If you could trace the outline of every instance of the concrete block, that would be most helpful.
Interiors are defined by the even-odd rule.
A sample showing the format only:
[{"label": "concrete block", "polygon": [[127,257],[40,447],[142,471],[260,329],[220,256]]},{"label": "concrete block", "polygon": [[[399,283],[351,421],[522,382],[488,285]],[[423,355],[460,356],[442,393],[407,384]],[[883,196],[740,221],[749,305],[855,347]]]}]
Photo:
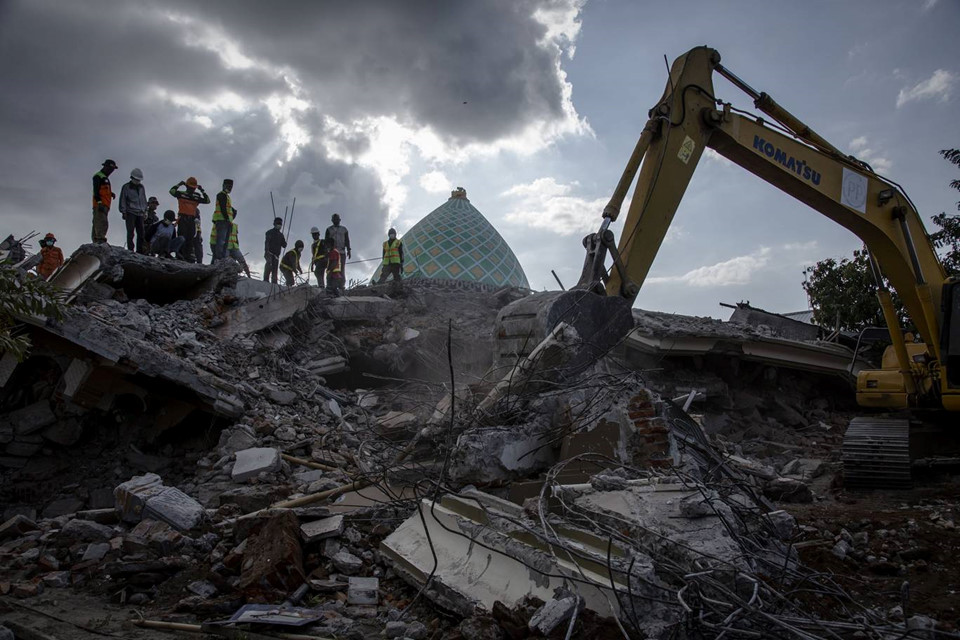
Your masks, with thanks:
[{"label": "concrete block", "polygon": [[114,490],[115,502],[115,507],[120,514],[122,520],[132,523],[140,522],[147,499],[162,492],[163,488],[161,477],[153,473],[148,473],[142,476],[136,476],[121,484]]},{"label": "concrete block", "polygon": [[302,538],[306,543],[310,543],[337,536],[343,532],[344,528],[344,517],[341,515],[336,515],[331,517],[302,524],[300,528]]},{"label": "concrete block", "polygon": [[42,437],[48,441],[63,446],[71,446],[77,443],[81,438],[83,431],[81,424],[76,418],[69,418],[59,421],[45,428],[42,432]]},{"label": "concrete block", "polygon": [[257,443],[257,439],[252,427],[241,424],[225,430],[221,433],[217,448],[220,455],[231,455],[239,451],[254,447]]},{"label": "concrete block", "polygon": [[82,509],[84,505],[83,501],[74,497],[68,497],[50,502],[42,512],[42,516],[46,518],[53,518],[74,513]]},{"label": "concrete block", "polygon": [[793,537],[796,526],[795,518],[790,514],[782,509],[777,511],[769,512],[766,516],[778,538],[782,540],[788,540]]},{"label": "concrete block", "polygon": [[67,522],[61,530],[59,536],[61,540],[66,543],[85,542],[101,542],[109,540],[113,535],[113,530],[111,527],[86,520],[74,519]]},{"label": "concrete block", "polygon": [[200,523],[204,515],[204,508],[195,500],[175,487],[164,487],[163,491],[147,499],[143,513],[165,522],[182,531],[186,531],[194,528]]},{"label": "concrete block", "polygon": [[214,330],[221,338],[225,338],[253,333],[267,328],[288,319],[306,307],[320,292],[317,288],[304,285],[277,291],[273,295],[248,302],[222,315],[224,323]]},{"label": "concrete block", "polygon": [[350,577],[348,580],[347,603],[351,605],[378,605],[379,597],[379,579],[375,577]]},{"label": "concrete block", "polygon": [[57,418],[53,411],[49,401],[42,400],[7,414],[6,419],[13,426],[15,434],[28,434],[33,433],[55,422]]},{"label": "concrete block", "polygon": [[352,296],[333,298],[324,302],[324,309],[329,317],[339,322],[357,321],[378,323],[384,322],[393,316],[396,303],[389,299],[369,296]]},{"label": "concrete block", "polygon": [[280,450],[273,448],[252,448],[236,452],[236,460],[231,475],[232,479],[236,482],[243,482],[264,472],[274,472],[280,469],[281,465]]},{"label": "concrete block", "polygon": [[17,514],[4,522],[0,527],[0,540],[4,540],[8,538],[17,538],[29,532],[39,530],[35,522],[23,515]]},{"label": "concrete block", "polygon": [[363,561],[359,558],[345,550],[342,549],[332,557],[331,561],[335,568],[340,572],[347,575],[351,575],[360,571],[363,567]]},{"label": "concrete block", "polygon": [[545,636],[549,636],[557,627],[571,618],[577,607],[577,600],[574,596],[558,599],[551,599],[535,612],[528,624],[530,631],[537,631]]},{"label": "concrete block", "polygon": [[103,559],[110,550],[110,545],[107,541],[102,543],[92,543],[88,545],[81,559],[83,561],[99,561]]}]

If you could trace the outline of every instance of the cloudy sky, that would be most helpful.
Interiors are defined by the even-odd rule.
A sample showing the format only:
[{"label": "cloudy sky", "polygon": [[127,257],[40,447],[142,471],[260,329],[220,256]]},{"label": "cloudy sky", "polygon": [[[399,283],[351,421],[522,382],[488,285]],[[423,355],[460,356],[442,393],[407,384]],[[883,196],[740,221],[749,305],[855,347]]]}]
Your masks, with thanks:
[{"label": "cloudy sky", "polygon": [[[5,233],[54,230],[67,253],[90,237],[90,178],[106,156],[116,160],[115,192],[135,166],[143,170],[148,193],[173,209],[167,188],[193,174],[213,195],[224,177],[234,177],[241,245],[253,264],[262,262],[262,234],[270,223],[270,191],[281,209],[297,197],[292,236],[307,239],[310,226],[325,227],[338,211],[351,232],[355,259],[374,258],[390,225],[403,232],[460,186],[513,246],[534,289],[553,288],[552,268],[567,285],[576,281],[582,260],[581,236],[592,229],[667,78],[663,55],[672,60],[693,46],[706,44],[720,50],[725,65],[758,89],[767,92],[840,148],[860,157],[904,186],[925,217],[956,209],[957,193],[946,186],[957,173],[936,151],[960,145],[959,0],[863,0],[768,3],[753,1],[647,3],[635,0],[524,0],[312,2],[237,0],[232,2],[56,0],[0,0],[0,84],[7,92],[0,104],[0,132],[6,150],[0,158],[0,209]],[[820,259],[847,255],[860,245],[854,236],[718,156],[703,159],[637,302],[642,308],[726,317],[718,302],[746,301],[781,313],[805,308],[801,271]],[[751,101],[723,79],[715,79],[717,96],[749,109]],[[123,242],[122,220],[111,211],[110,243]],[[369,276],[375,261],[348,267],[349,277]]]}]

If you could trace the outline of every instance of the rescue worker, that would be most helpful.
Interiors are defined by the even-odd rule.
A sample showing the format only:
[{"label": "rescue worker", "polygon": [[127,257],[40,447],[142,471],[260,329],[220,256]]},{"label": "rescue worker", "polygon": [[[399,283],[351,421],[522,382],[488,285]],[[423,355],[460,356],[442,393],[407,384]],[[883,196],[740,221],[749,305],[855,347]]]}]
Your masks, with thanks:
[{"label": "rescue worker", "polygon": [[335,296],[339,296],[343,293],[345,280],[343,274],[341,256],[339,252],[336,248],[332,238],[325,238],[327,253],[327,291]]},{"label": "rescue worker", "polygon": [[144,173],[138,168],[134,168],[130,174],[130,181],[123,185],[118,202],[118,208],[126,224],[127,240],[127,249],[139,253],[143,253],[144,222],[148,205],[145,189],[142,183]]},{"label": "rescue worker", "polygon": [[[231,226],[225,247],[225,253],[224,258],[229,257],[233,259],[241,265],[248,278],[252,278],[250,270],[240,249],[238,237],[238,226],[235,220],[236,210],[234,210],[230,224]],[[210,242],[212,247],[215,243],[215,229],[211,234]]]},{"label": "rescue worker", "polygon": [[296,285],[295,274],[302,274],[302,269],[299,262],[304,245],[303,240],[297,240],[293,249],[287,252],[283,257],[280,263],[280,268],[282,271],[285,279],[285,283],[288,289]]},{"label": "rescue worker", "polygon": [[109,175],[117,168],[117,164],[111,159],[107,159],[103,162],[101,170],[93,176],[93,201],[92,243],[107,243],[108,214],[112,200],[117,196],[112,191]]},{"label": "rescue worker", "polygon": [[144,237],[143,250],[146,255],[155,255],[147,238],[152,237],[160,220],[157,214],[157,209],[159,205],[159,201],[156,197],[152,196],[148,199],[147,209],[144,222]]},{"label": "rescue worker", "polygon": [[276,217],[274,220],[273,227],[265,233],[264,257],[266,261],[263,278],[264,281],[269,281],[274,284],[278,284],[278,269],[281,251],[288,245],[281,231],[283,223],[282,218]]},{"label": "rescue worker", "polygon": [[41,262],[37,265],[36,270],[39,276],[44,280],[48,280],[59,267],[63,265],[64,261],[63,253],[60,248],[55,246],[56,239],[53,233],[47,233],[41,243]]},{"label": "rescue worker", "polygon": [[349,233],[346,227],[341,226],[341,217],[337,214],[333,214],[331,220],[333,224],[326,229],[325,238],[332,239],[340,257],[340,273],[345,273],[345,263],[346,259],[351,257]]},{"label": "rescue worker", "polygon": [[164,212],[163,218],[154,230],[154,234],[148,238],[152,249],[159,257],[168,258],[173,258],[172,254],[176,253],[180,258],[180,252],[185,242],[184,238],[177,235],[177,228],[174,223],[175,219],[175,214],[171,209]]},{"label": "rescue worker", "polygon": [[402,267],[404,258],[402,243],[397,237],[397,233],[395,229],[391,228],[388,233],[388,240],[383,243],[381,273],[377,284],[382,284],[386,282],[388,276],[392,275],[395,282],[399,282],[401,278]]},{"label": "rescue worker", "polygon": [[[189,262],[193,262],[195,253],[195,240],[197,233],[198,206],[202,204],[210,204],[210,198],[195,177],[190,176],[186,181],[182,181],[170,188],[169,193],[178,200],[178,218],[177,223],[178,235],[184,238],[183,257]],[[186,187],[182,192],[179,187]]]},{"label": "rescue worker", "polygon": [[214,214],[212,218],[213,222],[212,237],[216,239],[213,244],[213,262],[225,258],[227,252],[226,248],[231,230],[231,224],[236,212],[232,205],[231,196],[232,188],[234,183],[232,179],[223,179],[222,190],[217,194]]},{"label": "rescue worker", "polygon": [[193,261],[197,264],[203,264],[204,252],[202,238],[201,219],[198,215],[195,220],[196,224],[195,233],[193,241]]},{"label": "rescue worker", "polygon": [[320,230],[316,227],[311,227],[311,234],[313,241],[311,248],[311,257],[310,270],[316,275],[318,288],[319,287],[323,290],[325,281],[324,276],[327,265],[326,242],[320,236]]}]

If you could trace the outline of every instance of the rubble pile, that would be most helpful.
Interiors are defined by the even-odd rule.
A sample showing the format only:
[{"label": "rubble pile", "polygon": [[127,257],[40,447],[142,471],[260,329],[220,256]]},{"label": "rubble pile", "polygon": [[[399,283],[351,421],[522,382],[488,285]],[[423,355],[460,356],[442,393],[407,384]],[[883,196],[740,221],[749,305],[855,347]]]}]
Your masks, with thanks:
[{"label": "rubble pile", "polygon": [[[40,608],[68,590],[123,609],[123,624],[156,630],[262,635],[294,631],[298,637],[480,639],[559,637],[693,638],[698,637],[896,637],[907,627],[922,632],[950,627],[920,614],[861,601],[859,593],[806,563],[816,551],[843,567],[891,576],[931,570],[936,554],[911,539],[911,530],[871,521],[840,524],[811,510],[826,504],[837,469],[832,451],[847,408],[811,374],[754,365],[707,364],[639,369],[613,351],[588,367],[573,366],[587,337],[561,322],[541,343],[506,367],[495,367],[493,321],[499,309],[524,293],[518,290],[481,291],[420,285],[360,287],[336,299],[305,286],[279,292],[265,283],[236,278],[235,267],[178,266],[101,247],[95,257],[103,269],[86,275],[61,326],[24,318],[33,342],[31,357],[8,372],[0,397],[3,521],[0,525],[0,613],[5,597]],[[953,531],[956,511],[952,504],[933,503],[920,527]],[[143,294],[158,269],[173,276],[159,298]]]}]

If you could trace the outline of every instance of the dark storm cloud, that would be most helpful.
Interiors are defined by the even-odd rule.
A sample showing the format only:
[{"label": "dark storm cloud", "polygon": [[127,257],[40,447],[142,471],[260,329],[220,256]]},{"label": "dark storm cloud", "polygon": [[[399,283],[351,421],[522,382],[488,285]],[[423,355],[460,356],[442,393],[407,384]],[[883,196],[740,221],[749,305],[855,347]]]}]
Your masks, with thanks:
[{"label": "dark storm cloud", "polygon": [[[113,179],[117,193],[134,165],[144,170],[149,193],[160,196],[163,208],[174,205],[165,193],[171,184],[194,174],[214,193],[223,177],[234,177],[244,250],[259,256],[259,238],[270,215],[268,191],[284,202],[297,194],[299,217],[293,233],[304,237],[311,223],[324,227],[334,209],[343,213],[361,253],[376,253],[386,216],[381,185],[368,168],[328,157],[321,142],[339,136],[339,148],[356,155],[372,144],[362,132],[346,135],[326,130],[324,116],[348,123],[368,117],[391,116],[412,127],[429,126],[448,142],[490,142],[517,133],[534,122],[563,118],[561,83],[556,73],[556,52],[539,45],[546,28],[531,17],[538,4],[535,0],[475,2],[379,2],[345,3],[241,1],[197,4],[178,0],[118,3],[103,0],[0,1],[0,79],[8,94],[0,103],[0,131],[7,150],[0,159],[1,210],[6,229],[55,228],[68,251],[89,234],[89,179],[106,156],[121,164]],[[308,105],[287,118],[311,138],[291,159],[278,122],[263,103],[269,96],[292,96],[294,92]],[[221,36],[254,64],[228,65],[215,49]],[[111,214],[111,243],[121,241],[119,215]],[[241,97],[244,109],[225,98],[233,93]],[[283,76],[285,70],[295,82],[295,90]]]}]

